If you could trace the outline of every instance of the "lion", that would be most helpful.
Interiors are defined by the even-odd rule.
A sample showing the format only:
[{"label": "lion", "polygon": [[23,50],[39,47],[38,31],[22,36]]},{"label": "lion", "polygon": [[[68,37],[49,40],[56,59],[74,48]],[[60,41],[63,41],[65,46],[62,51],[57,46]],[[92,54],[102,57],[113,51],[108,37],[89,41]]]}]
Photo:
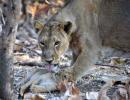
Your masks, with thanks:
[{"label": "lion", "polygon": [[[129,8],[130,4],[130,2],[125,0],[123,1],[113,0],[115,1],[109,0],[81,0],[83,1],[77,0],[71,0],[69,4],[65,7],[51,20],[46,24],[40,32],[38,40],[42,51],[42,60],[48,68],[48,72],[53,71],[52,68],[58,65],[60,61],[60,57],[70,48],[73,52],[73,57],[74,59],[70,69],[68,69],[69,73],[69,75],[67,75],[67,78],[71,77],[70,80],[76,81],[80,79],[82,76],[86,74],[89,69],[91,69],[92,65],[96,63],[98,60],[108,56],[112,56],[114,51],[115,53],[117,49],[126,52],[130,51],[130,33],[129,35],[130,29],[130,25],[129,16],[130,10],[124,8]],[[57,81],[54,80],[51,75],[45,79],[43,78],[43,80],[51,80],[54,85]],[[50,85],[48,85],[47,89],[43,89],[40,92],[44,92],[48,90],[52,90],[56,89],[56,85],[55,84],[53,88],[49,88]],[[21,90],[21,94],[23,94],[25,90],[25,88]],[[42,74],[44,77],[48,74]],[[30,84],[27,86],[26,87],[30,87]],[[39,92],[39,91],[36,90],[35,92]],[[30,81],[32,80],[28,81],[33,85]],[[41,86],[44,88],[44,85]],[[108,53],[103,53],[106,52]]]},{"label": "lion", "polygon": [[[73,35],[71,31],[72,25],[70,22],[65,23],[63,22],[59,22],[57,20],[51,21],[51,23],[46,24],[41,32],[40,32],[38,40],[39,41],[39,45],[42,51],[42,57],[41,55],[42,61],[42,63],[43,61],[45,66],[46,66],[49,73],[45,74],[45,72],[41,70],[42,71],[38,70],[34,73],[33,72],[33,76],[26,80],[31,80],[25,83],[21,88],[20,93],[22,96],[23,94],[28,87],[30,86],[30,90],[33,92],[45,92],[52,90],[56,90],[56,88],[57,84],[55,84],[61,81],[58,79],[64,80],[62,79],[67,79],[71,81],[74,79],[73,70],[73,68],[71,67],[65,68],[64,71],[61,71],[57,72],[58,69],[55,68],[58,66],[60,66],[61,58],[69,49],[75,46],[76,48],[75,47],[74,51],[72,55],[73,55],[74,60],[76,60],[77,55],[81,52],[79,40],[78,38],[81,37],[76,35],[75,36],[71,36]],[[48,79],[50,83],[51,83],[50,87],[48,83],[47,86],[44,87],[43,84],[45,85],[47,85],[43,83],[46,80],[46,83]],[[70,42],[72,42],[74,41],[74,43],[70,45]],[[74,39],[75,38],[77,38],[77,40],[75,42]],[[54,78],[55,79],[56,77],[56,82],[55,82]],[[50,73],[50,72],[54,72],[55,73]],[[77,44],[79,47],[76,46]],[[73,60],[72,64],[74,62]],[[41,84],[39,83],[40,81],[41,83]],[[53,83],[53,86],[51,86],[52,85]],[[70,37],[74,37],[72,38]],[[48,87],[50,88],[47,88]]]}]

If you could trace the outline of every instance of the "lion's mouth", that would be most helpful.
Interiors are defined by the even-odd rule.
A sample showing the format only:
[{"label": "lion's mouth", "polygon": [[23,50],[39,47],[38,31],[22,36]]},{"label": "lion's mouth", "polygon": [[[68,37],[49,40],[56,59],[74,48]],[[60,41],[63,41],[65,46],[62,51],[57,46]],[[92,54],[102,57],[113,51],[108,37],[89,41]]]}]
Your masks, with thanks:
[{"label": "lion's mouth", "polygon": [[67,51],[65,54],[60,57],[59,61],[56,61],[59,63],[54,64],[50,63],[52,64],[47,63],[45,64],[45,68],[46,68],[48,72],[52,72],[56,73],[60,71],[64,68],[69,67],[72,65],[73,59],[73,55],[72,51]]},{"label": "lion's mouth", "polygon": [[56,73],[60,71],[59,64],[47,64],[45,65],[48,72],[52,72]]}]

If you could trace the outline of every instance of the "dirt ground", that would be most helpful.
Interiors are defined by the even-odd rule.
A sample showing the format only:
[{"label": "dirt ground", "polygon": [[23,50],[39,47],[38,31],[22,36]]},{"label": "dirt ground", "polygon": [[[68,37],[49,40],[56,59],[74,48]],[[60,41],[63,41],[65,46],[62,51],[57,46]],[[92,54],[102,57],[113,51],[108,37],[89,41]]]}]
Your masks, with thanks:
[{"label": "dirt ground", "polygon": [[[130,53],[128,52],[119,52],[118,56],[116,56],[114,55],[109,57],[103,58],[91,67],[93,68],[89,70],[86,75],[82,77],[82,79],[78,81],[76,85],[80,90],[83,100],[85,99],[90,100],[97,100],[99,92],[104,85],[105,84],[110,81],[119,81],[123,82],[127,80],[128,81],[130,80],[129,75],[130,77],[130,56],[129,58]],[[35,33],[30,35],[28,31],[27,31],[22,27],[20,27],[18,32],[16,36],[16,39],[14,49],[14,91],[17,96],[19,95],[19,90],[21,86],[21,85],[29,75],[29,73],[37,69],[37,68],[42,69],[46,68],[42,65],[42,64],[40,56],[41,56],[41,51],[38,45],[37,36],[39,36]],[[64,95],[59,93],[60,92],[54,92],[48,91],[48,93],[44,93],[40,94],[43,95],[46,99],[47,100],[62,100],[60,97]],[[67,54],[63,57],[63,61],[60,63],[64,66],[70,66],[73,58],[72,59],[72,54],[71,50],[66,53]],[[108,97],[110,97],[111,98],[113,94],[116,90],[117,88],[114,86],[110,87],[107,92]]]}]

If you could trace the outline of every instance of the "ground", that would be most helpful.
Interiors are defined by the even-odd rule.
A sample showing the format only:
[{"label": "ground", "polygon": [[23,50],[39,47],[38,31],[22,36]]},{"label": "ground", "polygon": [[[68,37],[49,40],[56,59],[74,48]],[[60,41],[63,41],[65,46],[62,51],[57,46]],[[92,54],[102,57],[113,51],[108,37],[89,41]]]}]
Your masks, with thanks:
[{"label": "ground", "polygon": [[[115,56],[111,57],[104,58],[93,65],[91,70],[88,71],[88,75],[87,73],[81,80],[77,82],[76,86],[80,89],[81,95],[82,95],[84,99],[92,99],[96,100],[98,95],[98,93],[103,85],[108,81],[112,80],[119,81],[129,80],[130,70],[130,58],[122,57],[113,57]],[[26,34],[22,34],[21,38],[17,38],[15,42],[14,55],[15,58],[14,63],[14,87],[15,93],[18,97],[20,87],[22,82],[28,76],[30,72],[35,70],[38,68],[45,68],[42,64],[40,59],[41,51],[38,45],[37,40],[36,38],[29,36]],[[57,92],[53,92],[52,94],[49,90],[48,93],[43,93],[42,95],[48,100],[61,100],[60,97],[64,95]],[[69,67],[72,58],[68,56],[68,58],[65,58],[63,61],[63,65],[65,61]],[[112,88],[108,90],[108,96],[110,96],[111,97],[115,90],[115,88]],[[23,35],[23,37],[28,36],[28,38],[22,38]],[[68,55],[70,55],[73,53],[69,52]],[[19,32],[17,36],[20,34]]]}]

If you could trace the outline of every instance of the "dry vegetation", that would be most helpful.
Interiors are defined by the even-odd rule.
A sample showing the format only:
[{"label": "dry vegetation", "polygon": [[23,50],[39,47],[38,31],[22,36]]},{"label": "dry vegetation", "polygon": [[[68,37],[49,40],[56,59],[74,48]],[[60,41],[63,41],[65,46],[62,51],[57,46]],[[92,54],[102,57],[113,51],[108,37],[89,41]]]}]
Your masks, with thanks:
[{"label": "dry vegetation", "polygon": [[[21,17],[19,18],[19,22],[20,22],[16,38],[14,50],[14,54],[15,58],[14,62],[15,68],[15,74],[14,72],[15,79],[14,83],[15,91],[16,94],[19,94],[19,89],[21,84],[21,80],[23,80],[27,77],[29,73],[37,68],[44,68],[41,61],[40,60],[41,51],[39,47],[38,46],[37,35],[38,37],[37,30],[37,29],[42,28],[45,23],[55,14],[64,6],[66,2],[63,0],[23,0],[24,2],[20,7],[25,9],[25,12],[21,11]],[[99,90],[100,92],[99,100],[105,100],[110,97],[111,98],[116,98],[118,92],[120,94],[121,98],[126,98],[121,100],[127,100],[129,99],[125,99],[130,95],[129,85],[130,75],[130,58],[114,57],[109,57],[103,59],[93,66],[95,67],[89,71],[87,75],[82,78],[76,85],[78,87],[73,87],[74,89],[72,92],[78,96],[74,98],[80,98],[78,97],[83,96],[83,98],[96,100],[98,96]],[[45,98],[49,98],[46,100],[61,100],[61,97],[65,95],[62,94],[58,95],[59,93],[55,92],[51,93],[52,92],[48,91],[49,93],[40,94],[41,96]],[[105,88],[103,91],[101,88],[106,82],[111,83],[107,89],[104,85]],[[36,95],[34,94],[27,94],[32,96],[31,100],[37,100],[31,95]],[[65,84],[63,81],[61,85]],[[70,100],[77,100],[75,99],[71,99],[70,97]],[[68,63],[70,60],[72,59],[68,59]],[[40,100],[45,100],[43,99],[37,99]],[[102,97],[102,94],[106,94],[104,95]],[[118,100],[116,99],[111,99],[113,100]],[[125,54],[123,51],[122,54],[124,53],[125,56]]]}]

